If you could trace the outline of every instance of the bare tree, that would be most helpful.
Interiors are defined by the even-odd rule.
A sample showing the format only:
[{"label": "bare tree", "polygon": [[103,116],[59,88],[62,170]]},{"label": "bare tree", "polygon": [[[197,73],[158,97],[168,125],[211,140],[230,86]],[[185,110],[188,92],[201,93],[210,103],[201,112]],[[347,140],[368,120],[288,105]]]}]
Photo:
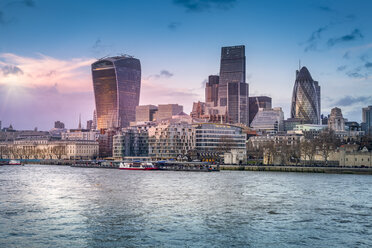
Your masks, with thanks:
[{"label": "bare tree", "polygon": [[316,139],[315,140],[315,141],[324,160],[326,165],[328,164],[328,160],[331,152],[335,150],[339,145],[340,141],[335,134],[333,130],[329,130],[327,129],[320,133]]},{"label": "bare tree", "polygon": [[61,159],[62,155],[65,155],[66,153],[66,149],[65,149],[66,147],[62,145],[56,145],[58,146],[54,146],[51,151],[53,153],[51,154],[57,155],[55,156],[59,159]]}]

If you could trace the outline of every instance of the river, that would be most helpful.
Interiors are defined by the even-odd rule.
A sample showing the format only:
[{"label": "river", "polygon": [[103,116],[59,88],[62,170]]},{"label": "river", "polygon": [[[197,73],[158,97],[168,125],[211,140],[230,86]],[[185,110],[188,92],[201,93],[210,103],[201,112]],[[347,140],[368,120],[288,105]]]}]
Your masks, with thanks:
[{"label": "river", "polygon": [[151,171],[124,171],[113,169],[73,168],[66,166],[27,165],[23,166],[0,166],[0,247],[372,247],[372,176],[368,175],[314,174],[308,173],[258,172],[246,171],[195,172]]}]

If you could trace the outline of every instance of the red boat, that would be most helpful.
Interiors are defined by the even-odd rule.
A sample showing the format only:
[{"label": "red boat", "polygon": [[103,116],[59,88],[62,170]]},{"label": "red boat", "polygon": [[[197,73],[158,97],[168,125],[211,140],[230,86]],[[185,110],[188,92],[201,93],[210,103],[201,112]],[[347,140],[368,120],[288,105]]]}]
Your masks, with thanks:
[{"label": "red boat", "polygon": [[138,162],[134,161],[136,162],[128,162],[120,163],[119,168],[119,169],[124,170],[158,170],[158,168],[151,163],[149,162]]},{"label": "red boat", "polygon": [[18,160],[10,160],[8,163],[8,165],[21,165],[21,162]]}]

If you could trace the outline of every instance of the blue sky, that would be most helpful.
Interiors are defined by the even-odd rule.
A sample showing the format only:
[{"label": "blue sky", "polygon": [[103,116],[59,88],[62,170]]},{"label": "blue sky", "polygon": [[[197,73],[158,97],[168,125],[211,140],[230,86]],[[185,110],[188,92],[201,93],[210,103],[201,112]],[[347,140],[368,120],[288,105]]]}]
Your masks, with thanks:
[{"label": "blue sky", "polygon": [[314,79],[320,82],[322,94],[322,114],[329,114],[331,108],[337,106],[341,108],[345,117],[351,120],[361,121],[361,108],[372,104],[372,30],[370,30],[372,1],[268,1],[218,0],[172,0],[92,1],[4,0],[0,2],[0,119],[5,127],[11,123],[18,129],[51,129],[55,120],[63,121],[68,128],[76,128],[80,112],[84,121],[91,119],[94,106],[90,69],[90,65],[95,59],[108,55],[129,54],[141,59],[142,74],[141,104],[178,103],[184,105],[185,112],[190,112],[193,101],[204,100],[203,84],[209,75],[219,73],[220,52],[221,46],[246,45],[247,81],[250,85],[250,95],[267,95],[273,97],[273,106],[283,106],[285,117],[289,118],[289,108],[296,70],[300,64],[307,66]]}]

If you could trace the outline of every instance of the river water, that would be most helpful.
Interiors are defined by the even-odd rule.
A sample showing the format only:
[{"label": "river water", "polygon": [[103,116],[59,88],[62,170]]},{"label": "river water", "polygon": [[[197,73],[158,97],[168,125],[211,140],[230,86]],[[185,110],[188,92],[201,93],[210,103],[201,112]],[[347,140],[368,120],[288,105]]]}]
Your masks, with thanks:
[{"label": "river water", "polygon": [[372,177],[368,175],[348,175],[241,171],[199,172],[143,171],[123,171],[111,169],[75,168],[64,166],[28,165],[24,166],[0,166],[0,247],[372,247]]}]

